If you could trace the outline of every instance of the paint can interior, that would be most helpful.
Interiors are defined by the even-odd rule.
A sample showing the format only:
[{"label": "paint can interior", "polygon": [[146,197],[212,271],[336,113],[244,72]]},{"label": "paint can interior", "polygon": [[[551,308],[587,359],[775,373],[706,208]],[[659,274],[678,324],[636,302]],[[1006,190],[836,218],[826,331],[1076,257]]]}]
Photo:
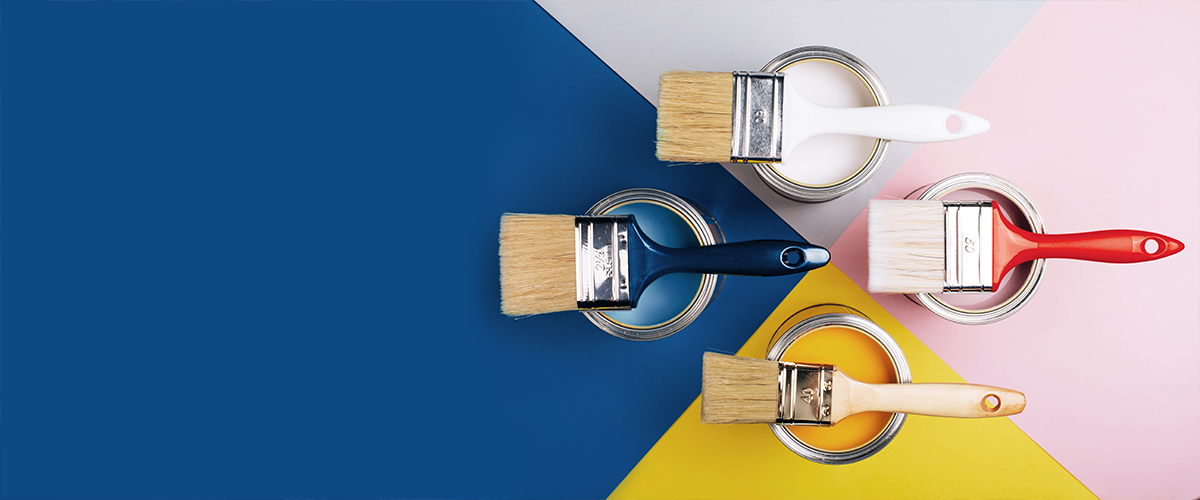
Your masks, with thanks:
[{"label": "paint can interior", "polygon": [[[755,170],[768,186],[785,197],[802,202],[823,202],[842,196],[862,185],[876,172],[886,156],[889,140],[841,134],[828,134],[810,138],[791,154],[787,164],[771,163],[755,163]],[[805,46],[782,54],[766,65],[762,72],[783,72],[790,84],[795,84],[807,99],[817,104],[834,107],[865,107],[891,104],[880,78],[858,58],[840,49],[822,46]]]},{"label": "paint can interior", "polygon": [[[946,293],[940,294],[920,293],[906,295],[909,299],[925,307],[942,318],[961,324],[982,325],[997,322],[1014,314],[1028,303],[1040,285],[1045,271],[1045,258],[1018,265],[1004,279],[996,291],[991,293]],[[1023,229],[1038,233],[1045,233],[1044,222],[1040,213],[1025,193],[1010,182],[998,176],[987,173],[960,173],[911,192],[906,198],[925,201],[942,200],[993,200],[1010,221]]]},{"label": "paint can interior", "polygon": [[[620,311],[582,311],[590,321],[605,332],[624,339],[639,341],[656,340],[678,332],[695,320],[717,294],[724,279],[723,275],[678,273],[660,277],[645,289],[635,309]],[[702,207],[684,198],[656,189],[639,188],[620,191],[600,200],[587,211],[586,215],[634,215],[640,228],[653,240],[666,246],[680,248],[712,245],[726,242],[715,219]]]},{"label": "paint can interior", "polygon": [[[775,333],[766,356],[768,360],[816,364],[835,365],[852,378],[869,383],[911,383],[911,373],[901,348],[890,335],[861,312],[847,306],[832,304],[822,304],[806,308],[791,316]],[[868,412],[853,415],[830,427],[789,426],[770,424],[771,430],[784,445],[798,455],[815,462],[832,465],[853,463],[867,458],[883,449],[898,433],[908,415],[897,413]]]}]

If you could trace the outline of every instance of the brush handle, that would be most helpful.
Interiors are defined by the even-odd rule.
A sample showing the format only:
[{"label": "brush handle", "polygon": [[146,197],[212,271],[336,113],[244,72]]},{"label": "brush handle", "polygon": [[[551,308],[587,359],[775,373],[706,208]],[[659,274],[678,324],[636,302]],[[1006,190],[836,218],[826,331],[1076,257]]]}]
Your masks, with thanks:
[{"label": "brush handle", "polygon": [[[954,109],[930,105],[910,104],[844,108],[822,106],[807,99],[792,80],[785,78],[783,106],[784,126],[783,148],[784,154],[789,154],[801,143],[811,137],[824,134],[847,134],[908,142],[938,142],[966,138],[985,132],[990,129],[990,122],[978,116]],[[948,121],[952,118],[958,119],[959,127],[952,131],[948,126]]]},{"label": "brush handle", "polygon": [[[1026,402],[1024,394],[1009,389],[973,384],[867,384],[855,381],[860,385],[853,388],[851,406],[853,410],[847,414],[875,411],[945,417],[973,418],[1007,416],[1019,413],[1024,409]],[[835,379],[835,405],[838,392]]]},{"label": "brush handle", "polygon": [[[1004,276],[1017,265],[1036,259],[1063,258],[1112,263],[1134,263],[1160,259],[1180,252],[1184,247],[1183,243],[1173,238],[1156,233],[1134,230],[1112,230],[1056,235],[1035,233],[1018,228],[1002,215],[998,208],[993,207],[993,287],[998,288]],[[1149,246],[1153,247],[1153,252],[1149,251]]]},{"label": "brush handle", "polygon": [[[812,104],[810,111],[813,121],[813,130],[823,134],[834,133],[848,134],[917,143],[940,142],[970,137],[986,131],[990,128],[990,123],[981,117],[954,109],[922,104],[908,104],[853,108],[835,108]],[[947,124],[952,117],[960,121],[957,130],[951,131]]]},{"label": "brush handle", "polygon": [[653,243],[649,244],[650,254],[647,260],[648,274],[653,277],[673,273],[699,273],[756,276],[776,276],[798,273],[822,267],[829,262],[830,254],[825,248],[807,243],[778,240],[758,240],[689,248],[670,248]]},{"label": "brush handle", "polygon": [[[1134,230],[1106,230],[1091,232],[1053,235],[1047,234],[1029,233],[1027,236],[1037,247],[1020,254],[1018,260],[1023,261],[1047,258],[1063,258],[1114,263],[1134,263],[1154,260],[1173,254],[1182,249],[1183,244],[1177,240],[1157,233]],[[1148,245],[1154,247],[1154,252],[1147,251],[1147,241],[1154,241]]]}]

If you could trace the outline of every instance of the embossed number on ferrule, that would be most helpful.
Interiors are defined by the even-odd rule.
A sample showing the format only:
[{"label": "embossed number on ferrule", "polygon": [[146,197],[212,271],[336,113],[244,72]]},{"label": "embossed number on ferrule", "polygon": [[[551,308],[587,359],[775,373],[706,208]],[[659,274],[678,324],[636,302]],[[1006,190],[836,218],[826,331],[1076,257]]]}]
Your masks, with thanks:
[{"label": "embossed number on ferrule", "polygon": [[593,259],[594,269],[598,276],[601,276],[605,279],[611,279],[612,275],[612,260],[610,250],[610,246],[605,245],[594,249],[593,254]]},{"label": "embossed number on ferrule", "polygon": [[761,73],[735,72],[732,116],[731,151],[730,160],[736,162],[780,162],[782,154],[783,114],[782,108],[783,96],[783,75],[775,73]]}]

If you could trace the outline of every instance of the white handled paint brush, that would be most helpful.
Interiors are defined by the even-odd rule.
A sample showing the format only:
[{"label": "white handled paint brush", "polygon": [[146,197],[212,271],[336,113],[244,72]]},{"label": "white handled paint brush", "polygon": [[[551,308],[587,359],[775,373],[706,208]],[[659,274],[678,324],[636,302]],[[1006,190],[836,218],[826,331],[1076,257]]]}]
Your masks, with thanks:
[{"label": "white handled paint brush", "polygon": [[973,384],[870,384],[858,381],[846,375],[835,366],[813,365],[746,358],[708,352],[703,357],[701,421],[710,424],[776,423],[786,425],[831,426],[854,414],[873,411],[947,417],[971,418],[1009,416],[1023,412],[1026,402],[1023,393],[1007,389]]},{"label": "white handled paint brush", "polygon": [[[790,154],[809,138],[824,134],[848,134],[907,142],[938,142],[970,137],[987,131],[990,127],[989,121],[972,114],[938,106],[914,104],[850,108],[825,107],[811,102],[781,73],[726,73],[673,71],[661,74],[658,109],[657,154],[659,160],[681,162],[759,162],[787,164]],[[959,121],[960,127],[952,132],[946,125],[951,117]]]},{"label": "white handled paint brush", "polygon": [[1015,227],[991,201],[942,201],[872,200],[869,204],[868,220],[869,290],[874,293],[890,293],[991,292],[997,290],[1005,275],[1017,265],[1034,259],[1063,258],[1114,263],[1134,263],[1160,259],[1177,253],[1185,247],[1179,240],[1156,233],[1132,230],[1113,230],[1057,235],[1034,233]]},{"label": "white handled paint brush", "polygon": [[514,317],[578,309],[629,309],[635,307],[643,290],[658,277],[673,273],[701,273],[758,276],[776,276],[798,273],[824,266],[831,256],[825,248],[803,242],[760,240],[687,248],[671,248],[658,244],[642,233],[633,215],[585,216],[526,214],[504,214],[501,219],[500,238],[501,306],[503,313]]}]

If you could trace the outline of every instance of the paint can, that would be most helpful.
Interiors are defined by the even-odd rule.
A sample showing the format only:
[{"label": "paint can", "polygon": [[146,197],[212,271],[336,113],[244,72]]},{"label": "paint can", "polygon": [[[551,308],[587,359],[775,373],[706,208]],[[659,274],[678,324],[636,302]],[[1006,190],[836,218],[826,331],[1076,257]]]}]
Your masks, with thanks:
[{"label": "paint can", "polygon": [[[623,311],[588,310],[583,312],[588,319],[603,331],[627,340],[644,341],[660,339],[678,332],[695,320],[717,294],[724,279],[724,275],[679,273],[664,276],[654,281],[643,292],[636,308]],[[657,189],[637,188],[617,192],[599,201],[587,211],[585,215],[634,215],[641,230],[654,241],[669,247],[684,248],[725,243],[725,238],[714,217],[699,205],[687,199]]]},{"label": "paint can", "polygon": [[[785,197],[802,202],[824,202],[843,196],[868,181],[884,161],[890,141],[842,134],[827,134],[808,139],[793,153],[786,166],[778,163],[755,163],[755,170],[767,185]],[[862,60],[840,49],[823,46],[806,46],[783,53],[767,64],[761,71],[784,73],[789,80],[798,79],[797,86],[808,100],[821,105],[835,107],[860,107],[889,105],[890,100],[881,80]]]},{"label": "paint can", "polygon": [[[816,364],[835,365],[849,376],[867,383],[912,383],[911,372],[902,350],[891,336],[862,312],[847,306],[835,304],[821,304],[806,308],[796,313],[783,323],[770,341],[766,360]],[[798,455],[815,462],[832,465],[849,464],[868,458],[886,447],[899,431],[906,419],[906,414],[869,412],[850,416],[832,427],[810,427],[770,424],[771,430],[786,447]]]},{"label": "paint can", "polygon": [[[1040,285],[1044,276],[1046,259],[1037,259],[1029,263],[1022,264],[1009,273],[996,291],[991,293],[964,293],[942,294],[918,293],[905,296],[943,318],[957,323],[969,325],[983,325],[997,322],[1014,314],[1028,303]],[[910,193],[906,198],[923,201],[992,199],[1015,225],[1036,233],[1045,233],[1044,221],[1038,209],[1024,192],[1004,178],[988,173],[973,172],[954,175]],[[1012,217],[1016,212],[1022,217]]]}]

